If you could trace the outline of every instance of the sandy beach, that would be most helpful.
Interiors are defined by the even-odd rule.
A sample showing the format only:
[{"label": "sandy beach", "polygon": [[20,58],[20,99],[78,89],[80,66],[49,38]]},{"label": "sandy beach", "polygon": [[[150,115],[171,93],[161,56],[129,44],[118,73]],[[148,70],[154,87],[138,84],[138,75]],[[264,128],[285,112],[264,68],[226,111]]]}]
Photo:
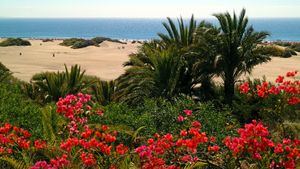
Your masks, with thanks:
[{"label": "sandy beach", "polygon": [[[100,47],[91,46],[86,48],[78,49],[73,49],[59,45],[63,40],[56,40],[52,42],[42,42],[42,40],[30,40],[32,46],[22,47],[15,46],[9,47],[0,47],[0,61],[5,65],[13,72],[15,77],[28,82],[34,74],[45,71],[56,71],[64,69],[64,63],[68,66],[75,64],[81,65],[83,69],[85,69],[87,74],[97,76],[105,80],[115,79],[124,72],[123,63],[128,60],[128,55],[132,53],[136,52],[139,44],[134,44],[130,43],[124,44],[109,42],[104,42],[100,44]],[[264,74],[268,80],[274,80],[279,74],[284,74],[288,71],[295,70],[300,70],[300,54],[297,55],[290,58],[283,58],[273,57],[271,62],[256,66],[251,75],[252,78],[261,78]]]},{"label": "sandy beach", "polygon": [[15,77],[28,82],[34,74],[45,71],[53,71],[64,70],[64,63],[68,66],[79,64],[84,70],[85,68],[87,74],[97,76],[105,80],[117,78],[124,70],[122,64],[128,60],[128,55],[137,51],[137,44],[133,44],[129,43],[125,44],[115,43],[106,41],[100,44],[100,47],[92,46],[80,49],[72,49],[72,48],[59,45],[63,40],[56,40],[52,42],[42,42],[42,40],[30,40],[32,46],[24,46],[20,47],[16,46],[6,47],[0,47],[0,61],[10,69]]}]

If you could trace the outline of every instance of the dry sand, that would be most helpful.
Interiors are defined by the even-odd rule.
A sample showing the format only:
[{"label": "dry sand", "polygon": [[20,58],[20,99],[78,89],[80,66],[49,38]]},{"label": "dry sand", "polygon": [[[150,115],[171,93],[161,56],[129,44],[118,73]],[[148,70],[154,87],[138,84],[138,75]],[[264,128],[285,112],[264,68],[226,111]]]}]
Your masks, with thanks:
[{"label": "dry sand", "polygon": [[[117,78],[124,70],[122,64],[128,60],[128,55],[137,51],[137,44],[133,44],[129,43],[124,45],[124,44],[108,42],[106,41],[100,44],[100,47],[91,46],[80,49],[72,49],[72,48],[59,45],[62,41],[57,39],[53,42],[43,42],[40,40],[30,40],[32,46],[24,46],[20,47],[16,46],[6,47],[0,47],[0,61],[12,71],[14,76],[22,80],[29,81],[34,74],[44,71],[51,71],[64,70],[64,63],[68,66],[79,64],[84,70],[85,68],[87,74],[91,75],[95,75],[105,80]],[[54,53],[56,57],[52,57]]]},{"label": "dry sand", "polygon": [[[22,80],[29,81],[33,74],[45,71],[55,71],[64,69],[64,63],[68,66],[75,64],[80,64],[84,70],[85,68],[88,75],[95,75],[105,80],[116,78],[124,72],[123,63],[128,60],[128,55],[137,51],[138,44],[133,44],[129,43],[125,45],[118,43],[104,42],[98,47],[91,46],[83,49],[72,49],[69,47],[59,46],[60,40],[56,40],[53,42],[43,42],[40,40],[30,40],[33,46],[23,47],[0,47],[0,61],[10,69],[14,74],[14,76]],[[264,74],[268,80],[274,80],[279,75],[291,70],[300,70],[300,55],[289,58],[283,58],[273,57],[271,62],[256,66],[251,75],[252,78],[261,78]],[[52,57],[54,53],[56,57]]]}]

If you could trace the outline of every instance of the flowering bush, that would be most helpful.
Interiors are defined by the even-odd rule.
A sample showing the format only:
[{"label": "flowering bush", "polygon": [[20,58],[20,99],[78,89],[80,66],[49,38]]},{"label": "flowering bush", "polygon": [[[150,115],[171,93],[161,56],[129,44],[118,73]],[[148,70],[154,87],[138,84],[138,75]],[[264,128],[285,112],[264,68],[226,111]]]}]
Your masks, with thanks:
[{"label": "flowering bush", "polygon": [[61,142],[58,151],[63,155],[50,159],[50,164],[45,161],[40,161],[36,162],[32,169],[41,168],[64,168],[68,167],[72,168],[75,164],[80,166],[91,167],[100,166],[106,168],[112,167],[112,164],[117,164],[118,160],[128,152],[128,147],[121,143],[117,144],[117,131],[110,131],[108,126],[103,125],[98,128],[91,128],[88,124],[88,119],[90,115],[95,114],[102,116],[103,112],[100,110],[93,110],[91,106],[92,104],[90,95],[80,93],[76,95],[69,95],[64,98],[59,99],[57,103],[57,112],[63,116],[68,120],[67,128],[68,132],[68,137]]},{"label": "flowering bush", "polygon": [[234,166],[240,166],[244,162],[254,165],[259,168],[287,168],[291,169],[296,168],[296,160],[300,159],[300,140],[295,140],[285,139],[281,142],[277,143],[271,140],[269,131],[262,123],[254,120],[253,119],[252,123],[246,125],[242,128],[238,130],[239,137],[231,137],[229,136],[224,139],[225,146],[229,149],[229,153],[227,157],[228,161],[234,161]]},{"label": "flowering bush", "polygon": [[156,168],[168,168],[172,169],[184,167],[188,164],[193,164],[201,162],[210,160],[216,152],[218,152],[220,148],[219,146],[215,144],[215,137],[208,137],[205,132],[201,132],[201,123],[198,121],[194,121],[192,115],[192,110],[183,110],[184,114],[178,116],[178,122],[181,123],[188,120],[190,125],[183,129],[175,135],[168,133],[163,135],[155,134],[153,138],[148,139],[147,144],[141,146],[135,149],[135,152],[138,153],[142,161],[142,165],[141,168],[149,169]]},{"label": "flowering bush", "polygon": [[286,119],[293,119],[291,120],[299,119],[300,99],[300,82],[297,76],[298,72],[296,71],[291,71],[286,74],[286,76],[278,76],[274,84],[265,81],[261,82],[255,82],[248,81],[244,83],[239,86],[239,90],[242,95],[240,102],[236,107],[240,107],[239,110],[246,114],[250,112],[251,113],[248,119],[262,119],[267,122],[274,123],[280,122],[281,123]]},{"label": "flowering bush", "polygon": [[[153,137],[140,142],[127,142],[127,144],[135,145],[136,149],[131,149],[118,138],[118,132],[110,130],[109,126],[103,125],[90,125],[89,122],[90,115],[102,116],[103,112],[94,108],[90,95],[80,94],[74,95],[70,95],[60,99],[57,103],[57,113],[63,116],[67,120],[66,129],[66,133],[57,144],[48,144],[42,140],[30,140],[31,134],[26,130],[5,123],[0,129],[0,157],[11,157],[15,159],[19,159],[27,153],[31,154],[29,157],[37,156],[33,159],[27,158],[32,160],[29,163],[31,169],[48,169],[71,168],[120,168],[126,161],[137,167],[147,169],[163,169],[167,168],[171,169],[188,168],[192,166],[204,167],[208,165],[218,168],[237,168],[246,163],[261,168],[295,168],[300,155],[300,140],[283,139],[279,143],[271,139],[268,129],[260,122],[253,121],[242,128],[238,130],[238,137],[227,136],[223,141],[223,144],[216,144],[216,137],[207,135],[202,129],[202,124],[195,119],[194,112],[190,110],[184,110],[178,117],[174,117],[178,124],[181,124],[181,129],[174,134],[169,133],[163,134],[156,133]],[[50,152],[46,158],[33,153],[42,150]],[[133,161],[133,153],[139,157],[140,163]]]}]

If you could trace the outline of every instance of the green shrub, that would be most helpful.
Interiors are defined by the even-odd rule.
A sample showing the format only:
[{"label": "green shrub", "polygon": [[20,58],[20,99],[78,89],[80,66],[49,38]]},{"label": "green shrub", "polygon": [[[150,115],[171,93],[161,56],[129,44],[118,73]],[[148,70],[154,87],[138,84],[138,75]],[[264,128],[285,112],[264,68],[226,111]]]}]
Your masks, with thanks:
[{"label": "green shrub", "polygon": [[92,41],[96,44],[99,44],[107,40],[112,40],[110,38],[102,37],[94,37],[96,38],[92,38],[91,41]]},{"label": "green shrub", "polygon": [[4,47],[9,46],[31,46],[31,43],[29,41],[21,39],[22,38],[9,38],[5,40],[1,42],[0,41],[0,46]]},{"label": "green shrub", "polygon": [[294,43],[289,47],[292,49],[298,52],[300,52],[300,43]]},{"label": "green shrub", "polygon": [[54,101],[58,101],[60,97],[64,97],[68,94],[75,94],[79,92],[83,92],[87,87],[93,83],[93,82],[84,81],[84,78],[85,70],[82,71],[80,66],[79,65],[75,65],[71,66],[71,69],[68,69],[65,64],[65,71],[63,72],[45,72],[34,75],[31,80],[31,84],[25,84],[24,86],[24,90],[30,98],[37,99],[39,99],[38,102],[43,103],[48,103]]},{"label": "green shrub", "polygon": [[68,39],[64,39],[62,43],[60,43],[60,45],[65,46],[72,46],[76,43],[82,42],[86,41],[83,39],[75,38],[72,38]]},{"label": "green shrub", "polygon": [[259,47],[259,50],[262,54],[270,56],[276,56],[280,57],[287,58],[291,57],[293,55],[297,55],[297,54],[293,49],[287,48],[282,48],[277,46],[271,45],[266,45],[268,46],[263,46]]},{"label": "green shrub", "polygon": [[[254,119],[262,120],[266,124],[270,125],[271,127],[275,127],[280,124],[281,124],[285,121],[298,122],[300,121],[300,107],[296,105],[283,104],[287,100],[286,95],[282,92],[278,94],[271,94],[264,98],[259,97],[255,95],[248,94],[242,94],[238,91],[236,91],[236,100],[234,101],[233,108],[234,113],[236,114],[241,123],[247,123]],[[251,89],[255,89],[257,85],[261,85],[265,81],[265,77],[263,80],[257,79],[252,80],[248,79],[247,81]],[[268,85],[271,86],[272,82],[268,82]]]},{"label": "green shrub", "polygon": [[9,69],[4,65],[0,62],[0,82],[1,82],[7,78],[7,77],[11,75],[11,73]]},{"label": "green shrub", "polygon": [[95,44],[93,41],[89,40],[86,40],[82,41],[78,41],[73,44],[72,47],[74,49],[82,48],[90,46],[96,46],[99,44]]},{"label": "green shrub", "polygon": [[72,38],[63,40],[63,42],[59,44],[63,46],[71,46],[71,48],[75,49],[82,48],[90,46],[97,46],[104,41],[108,41],[117,43],[121,43],[124,44],[124,43],[116,39],[112,39],[104,37],[96,37],[89,40],[78,38]]},{"label": "green shrub", "polygon": [[183,110],[187,109],[191,109],[196,119],[200,121],[202,124],[203,131],[216,136],[219,141],[226,135],[232,135],[233,129],[237,127],[237,120],[231,115],[231,111],[227,108],[221,109],[217,108],[211,103],[196,103],[190,99],[182,98],[177,98],[173,102],[162,99],[146,99],[143,105],[131,107],[123,103],[111,103],[108,105],[103,107],[104,111],[104,117],[102,118],[98,116],[92,119],[92,123],[96,124],[101,122],[110,126],[123,126],[123,128],[127,128],[134,131],[144,126],[145,127],[141,131],[144,137],[149,137],[156,133],[174,133],[181,129],[182,126],[177,120],[178,115],[183,113]]},{"label": "green shrub", "polygon": [[21,87],[20,82],[13,79],[9,79],[9,81],[4,83],[4,82],[0,83],[0,122],[3,123],[8,122],[14,125],[19,126],[28,130],[32,133],[35,138],[40,138],[42,133],[41,127],[41,106],[35,103],[28,98],[23,95]]}]

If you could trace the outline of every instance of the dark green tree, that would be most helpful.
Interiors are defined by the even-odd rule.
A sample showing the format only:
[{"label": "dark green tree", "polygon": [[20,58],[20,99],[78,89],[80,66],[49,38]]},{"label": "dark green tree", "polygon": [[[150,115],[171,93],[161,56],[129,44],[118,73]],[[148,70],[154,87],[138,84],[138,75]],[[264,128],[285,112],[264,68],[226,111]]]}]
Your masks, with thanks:
[{"label": "dark green tree", "polygon": [[216,68],[224,82],[225,98],[230,105],[234,96],[234,92],[235,84],[238,79],[242,74],[246,73],[250,73],[253,67],[261,63],[269,61],[270,57],[263,55],[259,52],[258,47],[269,34],[266,32],[258,32],[254,31],[253,27],[248,25],[248,19],[245,15],[246,12],[244,8],[241,12],[239,17],[234,13],[232,17],[227,11],[227,13],[217,14],[214,15],[217,19],[220,25],[221,32],[218,37],[218,42],[216,48],[218,50],[218,54],[215,58],[216,62]]}]

